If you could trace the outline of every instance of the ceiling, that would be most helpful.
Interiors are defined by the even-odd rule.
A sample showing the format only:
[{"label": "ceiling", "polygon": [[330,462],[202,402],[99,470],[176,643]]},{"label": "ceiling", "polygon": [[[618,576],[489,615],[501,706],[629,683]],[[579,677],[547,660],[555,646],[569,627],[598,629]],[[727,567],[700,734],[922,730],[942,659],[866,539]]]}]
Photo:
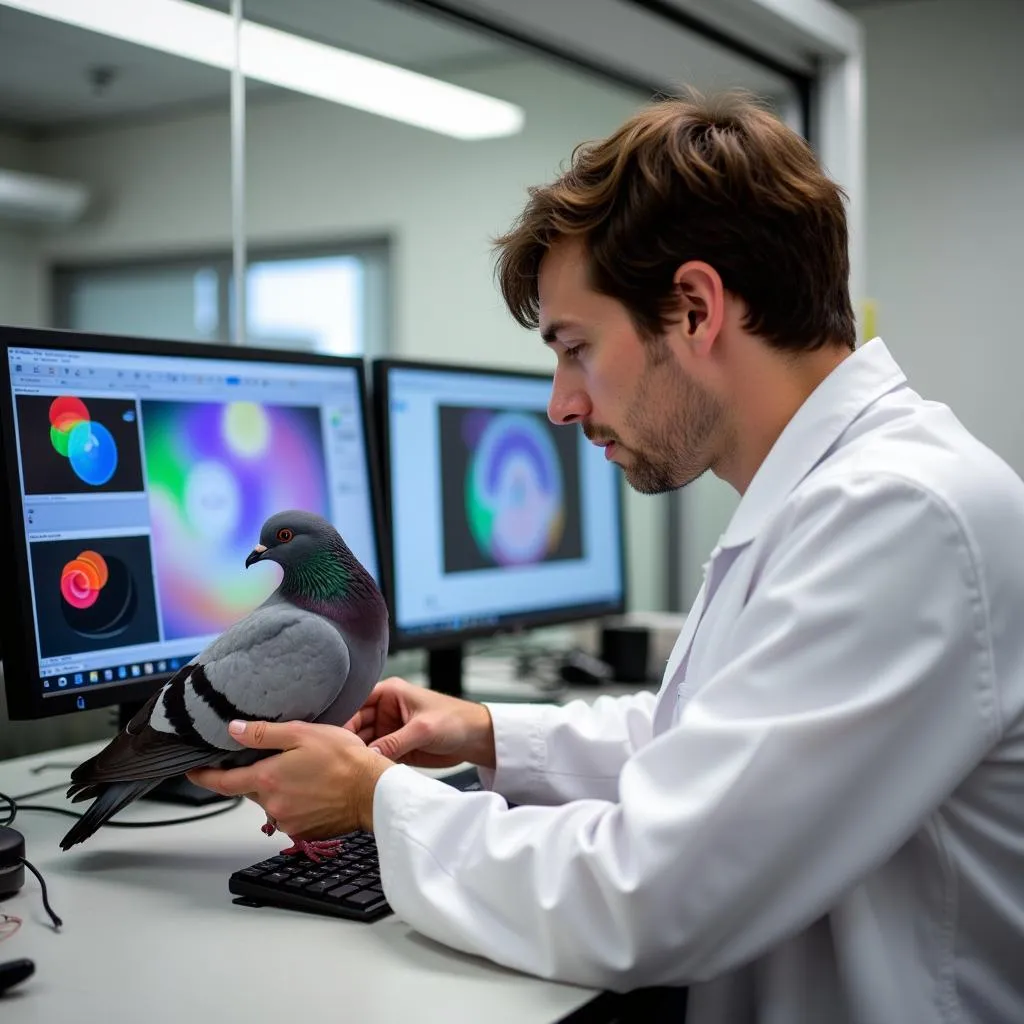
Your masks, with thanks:
[{"label": "ceiling", "polygon": [[889,6],[897,4],[902,4],[915,3],[919,4],[929,2],[931,0],[831,0],[837,5],[854,12],[872,7]]},{"label": "ceiling", "polygon": [[[52,131],[78,123],[134,116],[199,104],[228,103],[230,78],[227,72],[3,6],[0,0],[0,122],[10,128],[40,132]],[[244,0],[247,18],[434,75],[511,58],[517,54],[506,42],[379,0],[290,0]],[[273,87],[249,82],[249,95],[272,94]],[[226,2],[202,0],[203,6],[224,10]]]},{"label": "ceiling", "polygon": [[[5,7],[0,0],[0,127],[27,135],[41,136],[110,119],[133,118],[229,102],[230,77],[227,72]],[[510,41],[422,12],[402,0],[243,0],[246,18],[442,78],[447,74],[520,59],[523,51]],[[685,70],[686,80],[706,90],[737,84],[769,97],[779,91],[778,75],[690,33],[678,32],[675,38],[658,23],[654,41],[661,57]],[[248,96],[258,99],[280,92],[273,87],[249,81]],[[224,12],[230,0],[191,0]],[[633,18],[648,16],[623,1]]]}]

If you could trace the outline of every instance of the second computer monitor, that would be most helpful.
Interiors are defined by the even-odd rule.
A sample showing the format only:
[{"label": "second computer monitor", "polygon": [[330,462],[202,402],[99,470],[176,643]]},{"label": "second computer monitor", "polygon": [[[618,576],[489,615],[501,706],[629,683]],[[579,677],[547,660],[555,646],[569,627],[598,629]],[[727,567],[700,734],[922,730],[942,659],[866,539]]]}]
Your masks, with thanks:
[{"label": "second computer monitor", "polygon": [[[620,479],[617,471],[577,428],[552,426],[545,415],[552,380],[549,375],[383,360],[375,364],[375,396],[382,427],[386,510],[390,528],[390,585],[394,647],[456,648],[466,638],[620,613],[624,606],[624,567]],[[457,689],[457,680],[431,680],[444,690]],[[448,670],[458,671],[454,657]]]}]

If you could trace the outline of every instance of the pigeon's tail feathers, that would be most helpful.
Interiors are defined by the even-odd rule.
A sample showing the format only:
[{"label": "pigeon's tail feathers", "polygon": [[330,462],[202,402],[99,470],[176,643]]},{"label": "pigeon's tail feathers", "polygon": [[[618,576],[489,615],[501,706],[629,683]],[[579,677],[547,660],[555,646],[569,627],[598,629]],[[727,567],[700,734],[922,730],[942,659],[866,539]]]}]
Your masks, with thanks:
[{"label": "pigeon's tail feathers", "polygon": [[152,780],[156,781],[213,763],[226,753],[213,747],[194,745],[146,726],[136,735],[123,731],[111,740],[105,748],[73,770],[67,796],[72,799],[88,797],[87,788],[106,783]]},{"label": "pigeon's tail feathers", "polygon": [[67,833],[60,842],[61,849],[65,851],[88,838],[93,834],[117,812],[153,788],[160,780],[140,780],[115,783],[102,786],[87,787],[98,792],[97,799]]}]

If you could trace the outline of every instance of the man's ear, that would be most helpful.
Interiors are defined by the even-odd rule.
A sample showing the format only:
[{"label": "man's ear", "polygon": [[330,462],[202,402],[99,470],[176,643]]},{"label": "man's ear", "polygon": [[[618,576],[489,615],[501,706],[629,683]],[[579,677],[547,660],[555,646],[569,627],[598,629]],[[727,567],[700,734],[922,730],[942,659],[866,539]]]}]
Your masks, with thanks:
[{"label": "man's ear", "polygon": [[695,354],[707,354],[721,330],[724,318],[725,293],[720,276],[714,268],[702,261],[687,261],[676,270],[673,280],[678,303],[677,309],[678,321],[675,334],[693,348]]}]

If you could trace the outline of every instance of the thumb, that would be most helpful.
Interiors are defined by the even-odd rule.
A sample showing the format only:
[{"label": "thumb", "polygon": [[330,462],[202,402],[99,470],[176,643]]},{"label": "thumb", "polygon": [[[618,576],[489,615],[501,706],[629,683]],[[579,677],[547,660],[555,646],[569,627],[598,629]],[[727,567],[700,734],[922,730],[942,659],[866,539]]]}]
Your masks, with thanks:
[{"label": "thumb", "polygon": [[378,751],[389,759],[396,761],[405,755],[420,748],[429,742],[430,736],[429,729],[421,718],[414,718],[406,724],[392,732],[378,738],[369,744],[370,748]]},{"label": "thumb", "polygon": [[276,723],[261,721],[232,720],[228,726],[229,733],[237,742],[246,747],[258,749],[287,750],[299,744],[291,723]]}]

